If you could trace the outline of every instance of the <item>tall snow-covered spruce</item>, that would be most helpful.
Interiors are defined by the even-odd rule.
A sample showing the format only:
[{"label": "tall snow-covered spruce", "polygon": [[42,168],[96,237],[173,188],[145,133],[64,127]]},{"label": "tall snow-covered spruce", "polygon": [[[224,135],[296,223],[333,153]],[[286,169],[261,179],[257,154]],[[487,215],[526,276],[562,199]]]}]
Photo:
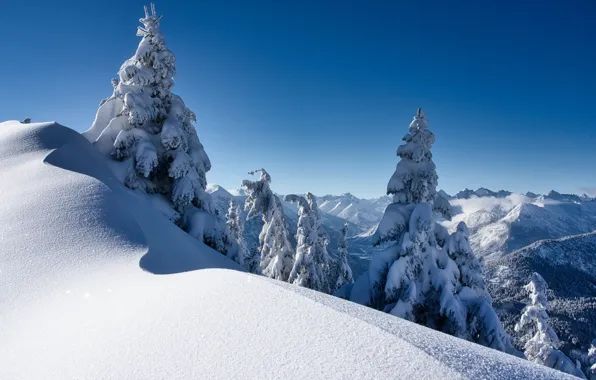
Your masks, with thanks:
[{"label": "tall snow-covered spruce", "polygon": [[584,374],[574,364],[563,352],[559,351],[560,341],[556,333],[549,323],[547,296],[548,285],[544,279],[537,273],[533,273],[531,277],[531,281],[525,286],[525,290],[529,293],[530,303],[524,310],[519,322],[515,325],[515,330],[523,333],[526,340],[524,348],[524,352],[528,360],[540,364],[574,375],[581,378],[585,378]]},{"label": "tall snow-covered spruce", "polygon": [[344,285],[353,283],[352,271],[348,261],[348,249],[347,238],[348,224],[345,223],[341,231],[340,239],[338,244],[337,259],[333,266],[332,274],[333,273],[331,288],[332,293]]},{"label": "tall snow-covered spruce", "polygon": [[374,236],[376,249],[364,278],[358,279],[351,290],[351,299],[423,325],[500,350],[515,353],[508,336],[504,331],[485,291],[479,267],[467,242],[467,228],[462,223],[452,237],[437,221],[439,213],[450,220],[450,208],[436,192],[438,178],[435,165],[432,159],[431,147],[435,140],[434,135],[428,128],[428,121],[422,109],[418,110],[400,147],[396,150],[400,159],[387,187],[387,194],[393,195],[393,202],[387,208]]},{"label": "tall snow-covered spruce", "polygon": [[264,168],[249,172],[250,176],[260,172],[260,179],[256,181],[245,180],[241,183],[247,196],[245,203],[245,208],[248,212],[247,218],[250,219],[262,215],[263,226],[259,236],[260,268],[264,276],[287,282],[294,263],[294,251],[289,239],[289,234],[282,204],[279,198],[273,192],[270,187],[271,177]]},{"label": "tall snow-covered spruce", "polygon": [[170,91],[174,85],[175,65],[174,55],[167,47],[159,28],[161,17],[156,15],[155,8],[151,3],[151,13],[145,6],[145,16],[139,20],[143,25],[138,28],[137,35],[142,38],[134,55],[123,63],[119,72],[119,78],[112,80],[114,90],[112,96],[102,101],[92,126],[84,135],[103,153],[121,161],[119,171],[121,179],[129,188],[162,197],[171,207],[165,214],[195,237],[223,253],[232,256],[237,255],[237,247],[227,232],[224,220],[216,215],[210,195],[205,191],[207,183],[206,174],[211,168],[211,164],[192,123],[196,121],[195,114],[187,108],[181,98]]},{"label": "tall snow-covered spruce", "polygon": [[293,194],[287,195],[284,200],[288,202],[296,203],[298,207],[298,214],[296,259],[289,277],[287,281],[295,284],[315,290],[327,293],[331,292],[331,286],[329,282],[330,272],[330,258],[327,251],[327,247],[329,239],[322,225],[315,196],[308,192],[305,197]]}]

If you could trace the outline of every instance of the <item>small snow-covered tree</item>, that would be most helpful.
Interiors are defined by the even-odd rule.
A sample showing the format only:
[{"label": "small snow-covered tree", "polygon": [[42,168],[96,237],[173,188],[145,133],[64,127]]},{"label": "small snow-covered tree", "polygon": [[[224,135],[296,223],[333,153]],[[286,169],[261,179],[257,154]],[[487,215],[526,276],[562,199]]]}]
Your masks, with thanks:
[{"label": "small snow-covered tree", "polygon": [[296,259],[288,280],[289,282],[318,291],[329,293],[331,289],[328,281],[330,268],[330,259],[326,248],[329,240],[320,220],[316,198],[311,193],[307,193],[305,197],[293,194],[287,195],[284,201],[296,203],[298,207],[298,220],[296,240],[297,240]]},{"label": "small snow-covered tree", "polygon": [[347,237],[348,225],[346,222],[342,228],[337,253],[337,259],[333,266],[335,268],[332,272],[333,276],[331,281],[332,287],[331,291],[332,293],[344,285],[353,283],[352,271],[348,261],[348,250]]},{"label": "small snow-covered tree", "polygon": [[207,183],[206,174],[211,168],[211,164],[192,123],[196,121],[195,114],[187,108],[181,98],[170,91],[174,85],[175,65],[174,55],[167,47],[159,27],[161,16],[156,16],[155,7],[151,3],[151,13],[145,6],[145,16],[139,20],[143,25],[138,28],[137,35],[142,37],[134,55],[123,63],[119,72],[119,78],[112,80],[113,94],[102,102],[93,125],[84,135],[102,152],[122,162],[123,180],[127,187],[151,194],[160,194],[168,200],[175,212],[168,212],[167,216],[187,230],[192,235],[228,256],[237,255],[237,248],[227,232],[225,221],[217,216],[210,195],[205,191]]},{"label": "small snow-covered tree", "polygon": [[593,339],[587,354],[587,361],[588,367],[586,375],[589,380],[596,380],[596,339]]},{"label": "small snow-covered tree", "polygon": [[290,243],[287,225],[281,201],[272,191],[270,187],[271,177],[264,168],[249,172],[250,176],[260,172],[260,179],[256,181],[245,180],[241,183],[247,196],[245,203],[245,208],[248,212],[248,219],[261,215],[263,223],[263,227],[259,236],[260,248],[259,246],[261,271],[264,276],[287,282],[294,263],[294,251]]},{"label": "small snow-covered tree", "polygon": [[244,260],[244,267],[251,273],[262,275],[261,262],[260,258],[261,254],[257,246],[252,249],[248,250]]},{"label": "small snow-covered tree", "polygon": [[329,243],[329,237],[322,223],[316,198],[312,193],[308,192],[306,194],[306,199],[310,207],[310,214],[313,221],[313,231],[315,235],[315,239],[313,247],[313,251],[312,255],[320,270],[323,277],[323,287],[321,291],[328,293],[332,292],[329,282],[329,278],[331,274],[331,258],[327,250],[327,247]]},{"label": "small snow-covered tree", "polygon": [[457,289],[457,293],[466,310],[466,331],[462,337],[480,344],[503,351],[514,353],[512,349],[510,338],[503,328],[492,306],[492,300],[486,288],[482,272],[482,266],[480,262],[475,256],[469,244],[469,232],[465,223],[461,222],[457,225],[455,233],[451,234],[444,248],[449,257],[455,262],[459,275]]},{"label": "small snow-covered tree", "polygon": [[227,223],[228,229],[232,238],[238,243],[238,248],[236,257],[231,257],[239,264],[244,266],[246,255],[247,257],[247,251],[244,239],[244,224],[241,213],[240,206],[232,199],[230,199],[228,212],[227,217]]},{"label": "small snow-covered tree", "polygon": [[529,293],[530,303],[526,307],[523,312],[519,322],[515,325],[515,330],[522,333],[527,340],[524,348],[524,352],[528,360],[543,365],[583,378],[585,378],[583,374],[566,355],[559,351],[560,341],[556,333],[549,323],[549,317],[547,311],[547,294],[548,286],[545,280],[537,273],[533,273],[530,282],[523,288]]},{"label": "small snow-covered tree", "polygon": [[455,233],[451,234],[445,248],[450,258],[454,260],[458,268],[460,275],[459,279],[460,287],[466,287],[473,291],[479,297],[491,301],[491,297],[486,289],[482,272],[482,266],[474,254],[469,243],[469,230],[464,222],[461,222],[457,225]]},{"label": "small snow-covered tree", "polygon": [[439,214],[450,219],[450,207],[444,198],[439,198],[436,190],[438,178],[432,156],[431,147],[434,142],[434,135],[428,128],[428,121],[422,109],[418,110],[397,152],[400,159],[387,187],[387,193],[393,195],[393,201],[387,208],[374,236],[374,243],[377,248],[370,262],[367,281],[356,281],[352,293],[363,294],[357,285],[369,286],[370,299],[368,305],[392,314],[438,330],[501,350],[514,353],[509,338],[503,329],[490,303],[490,297],[485,293],[482,279],[477,277],[479,268],[467,243],[467,229],[462,224],[454,236],[450,236],[445,228],[437,223]]}]

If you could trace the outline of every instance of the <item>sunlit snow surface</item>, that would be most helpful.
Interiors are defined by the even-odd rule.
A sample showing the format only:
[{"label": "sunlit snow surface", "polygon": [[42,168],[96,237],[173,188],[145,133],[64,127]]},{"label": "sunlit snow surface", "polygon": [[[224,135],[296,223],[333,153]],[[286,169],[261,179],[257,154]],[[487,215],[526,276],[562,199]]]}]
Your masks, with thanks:
[{"label": "sunlit snow surface", "polygon": [[342,300],[244,273],[232,262],[198,242],[169,222],[144,196],[122,187],[104,160],[80,134],[54,123],[28,124],[9,122],[0,125],[0,379],[228,379],[239,378],[272,379],[288,378],[365,379],[471,378],[516,379],[565,378],[564,374],[442,334]]}]

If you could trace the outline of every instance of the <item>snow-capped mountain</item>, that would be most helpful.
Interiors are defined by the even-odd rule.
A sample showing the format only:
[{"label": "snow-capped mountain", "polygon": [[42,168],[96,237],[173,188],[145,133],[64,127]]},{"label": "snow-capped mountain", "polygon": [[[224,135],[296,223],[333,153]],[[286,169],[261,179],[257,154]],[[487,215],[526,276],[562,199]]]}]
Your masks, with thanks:
[{"label": "snow-capped mountain", "polygon": [[476,254],[490,259],[498,257],[542,239],[560,238],[569,235],[591,232],[596,229],[596,202],[584,202],[568,195],[564,195],[551,191],[548,195],[532,198],[517,194],[512,194],[504,198],[490,197],[476,197],[465,199],[455,199],[450,202],[461,211],[451,222],[445,222],[446,226],[452,230],[458,222],[464,221],[471,230],[470,242]]},{"label": "snow-capped mountain", "polygon": [[438,195],[446,199],[447,200],[452,200],[454,197],[450,195],[443,190],[441,189],[442,190],[438,190]]},{"label": "snow-capped mountain", "polygon": [[212,197],[219,199],[221,199],[225,198],[229,199],[233,196],[234,196],[232,193],[220,186],[215,184],[208,184],[206,191],[210,193]]},{"label": "snow-capped mountain", "polygon": [[577,202],[577,203],[581,202],[585,200],[592,200],[590,199],[583,199],[579,196],[574,194],[562,194],[554,190],[551,190],[548,194],[541,197],[543,199],[547,199],[559,201],[564,202]]},{"label": "snow-capped mountain", "polygon": [[562,373],[340,299],[244,272],[237,264],[180,229],[162,213],[148,195],[126,188],[115,176],[110,163],[81,134],[55,123],[24,124],[11,122],[0,124],[0,191],[3,198],[0,215],[0,316],[0,379],[143,379],[174,378],[184,380],[203,378],[221,379],[242,378],[323,378],[332,379],[397,378],[552,379],[571,378]]},{"label": "snow-capped mountain", "polygon": [[467,188],[456,193],[452,198],[459,199],[468,199],[474,196],[479,197],[491,197],[504,198],[512,194],[510,191],[500,190],[496,192],[483,187],[476,190],[472,190]]},{"label": "snow-capped mountain", "polygon": [[549,313],[553,326],[563,340],[563,351],[569,354],[574,349],[585,348],[595,336],[594,327],[596,323],[596,231],[585,234],[574,235],[556,239],[541,240],[496,260],[487,262],[487,274],[491,279],[488,283],[490,291],[500,311],[500,317],[509,333],[519,339],[513,327],[520,317],[522,308],[526,305],[527,295],[522,290],[533,272],[538,272],[547,282],[551,290],[548,295],[549,299]]},{"label": "snow-capped mountain", "polygon": [[391,197],[385,196],[375,199],[361,199],[356,197],[349,193],[346,193],[339,196],[327,195],[317,198],[319,203],[319,208],[323,211],[329,214],[351,222],[365,229],[373,228],[381,219],[386,206],[391,202]]}]

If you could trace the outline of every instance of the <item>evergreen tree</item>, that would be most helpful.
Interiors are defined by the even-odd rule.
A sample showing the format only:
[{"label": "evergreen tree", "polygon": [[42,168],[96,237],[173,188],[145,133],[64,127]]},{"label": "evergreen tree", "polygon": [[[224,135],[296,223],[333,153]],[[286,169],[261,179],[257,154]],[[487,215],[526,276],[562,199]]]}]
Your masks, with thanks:
[{"label": "evergreen tree", "polygon": [[142,38],[134,55],[122,64],[118,78],[111,81],[114,88],[112,96],[102,101],[93,125],[85,134],[100,151],[121,161],[126,174],[124,182],[127,187],[151,194],[161,194],[167,198],[175,212],[167,215],[190,233],[210,246],[229,256],[237,255],[237,248],[227,232],[224,219],[217,217],[210,195],[205,191],[207,183],[206,174],[211,168],[211,164],[192,123],[196,121],[195,114],[187,108],[181,98],[171,92],[174,83],[175,67],[175,57],[167,47],[159,26],[161,16],[157,16],[152,3],[151,14],[145,6],[145,17],[139,20],[143,25],[138,28],[137,35]]},{"label": "evergreen tree", "polygon": [[348,262],[348,250],[347,237],[348,225],[349,224],[345,223],[341,231],[340,239],[338,245],[337,261],[335,263],[333,272],[332,282],[333,288],[331,289],[332,293],[344,285],[353,283],[352,271],[350,266]]},{"label": "evergreen tree", "polygon": [[261,254],[259,249],[256,247],[248,251],[244,261],[244,267],[251,273],[262,275],[261,264]]},{"label": "evergreen tree", "polygon": [[545,280],[537,273],[533,273],[530,282],[523,288],[529,293],[530,303],[524,310],[519,322],[515,325],[515,330],[523,333],[526,340],[524,348],[524,352],[528,360],[540,364],[583,378],[585,378],[582,372],[574,365],[572,361],[559,350],[560,342],[556,333],[549,323],[549,317],[547,311],[547,294],[548,286]]},{"label": "evergreen tree", "polygon": [[485,291],[479,268],[467,243],[467,228],[462,224],[453,236],[448,236],[447,231],[437,223],[436,213],[442,213],[444,217],[450,218],[450,207],[439,201],[436,189],[438,178],[432,158],[431,147],[434,142],[434,135],[428,128],[428,121],[423,111],[419,108],[397,152],[400,160],[388,184],[387,193],[393,195],[393,202],[387,208],[374,236],[375,244],[378,248],[371,260],[368,273],[370,288],[370,306],[449,334],[475,341],[500,350],[514,352],[509,339],[490,304],[490,298]]},{"label": "evergreen tree", "polygon": [[596,339],[592,340],[591,345],[588,351],[587,358],[588,362],[587,377],[590,380],[596,380]]},{"label": "evergreen tree", "polygon": [[327,250],[327,247],[329,243],[329,237],[324,227],[321,218],[316,198],[312,193],[308,192],[306,194],[306,199],[310,207],[310,213],[313,220],[313,230],[315,234],[315,241],[313,247],[313,256],[315,261],[320,269],[323,282],[321,291],[328,293],[331,293],[331,284],[328,282],[331,275],[331,258]]},{"label": "evergreen tree", "polygon": [[232,199],[230,199],[228,212],[227,217],[227,223],[228,229],[232,238],[238,243],[238,249],[236,257],[232,257],[238,264],[243,265],[245,264],[245,259],[247,255],[247,251],[244,239],[244,223],[242,217],[240,208],[238,204]]},{"label": "evergreen tree", "polygon": [[479,297],[491,301],[491,298],[486,289],[482,272],[482,266],[474,254],[469,243],[469,230],[464,222],[460,222],[457,226],[455,232],[450,235],[448,242],[445,248],[450,258],[454,260],[458,268],[460,275],[459,279],[460,287],[466,287],[473,291]]},{"label": "evergreen tree", "polygon": [[296,259],[288,280],[289,282],[318,291],[329,293],[331,289],[328,281],[330,268],[330,259],[326,248],[329,240],[320,220],[316,198],[311,193],[307,193],[305,197],[293,194],[285,196],[285,201],[296,203],[298,207],[298,222],[296,240],[297,240]]},{"label": "evergreen tree", "polygon": [[259,169],[248,173],[252,176],[259,171],[261,180],[255,181],[243,180],[242,185],[247,195],[245,203],[245,208],[248,212],[248,219],[261,215],[263,223],[263,227],[259,236],[260,248],[259,246],[261,271],[264,276],[283,281],[287,281],[294,263],[294,252],[289,240],[289,234],[287,228],[287,224],[283,210],[283,206],[280,200],[272,191],[270,187],[271,177],[264,169]]},{"label": "evergreen tree", "polygon": [[512,351],[510,338],[504,330],[492,306],[492,300],[486,288],[482,272],[482,266],[480,262],[475,256],[469,244],[469,232],[465,223],[461,222],[457,225],[455,233],[451,234],[444,248],[449,257],[455,262],[459,274],[456,291],[466,310],[466,330],[462,337],[480,344],[503,351]]}]

